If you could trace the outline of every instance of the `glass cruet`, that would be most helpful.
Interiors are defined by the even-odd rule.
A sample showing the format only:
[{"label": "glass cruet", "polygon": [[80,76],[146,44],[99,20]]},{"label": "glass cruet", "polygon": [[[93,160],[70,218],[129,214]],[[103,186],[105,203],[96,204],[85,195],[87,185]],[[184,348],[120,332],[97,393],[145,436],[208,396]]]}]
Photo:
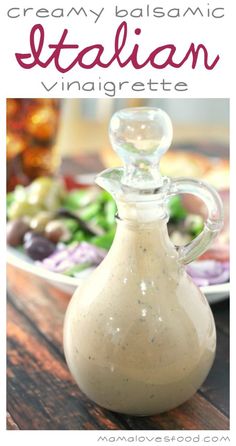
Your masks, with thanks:
[{"label": "glass cruet", "polygon": [[[111,248],[103,261],[90,276],[79,285],[70,302],[66,313],[64,327],[64,349],[68,367],[81,390],[91,399],[101,406],[111,410],[127,414],[144,416],[163,412],[178,406],[191,397],[203,383],[213,363],[216,344],[215,326],[211,310],[204,295],[187,274],[184,266],[203,253],[220,230],[223,223],[222,203],[216,191],[204,182],[186,178],[170,179],[161,175],[159,168],[160,158],[168,149],[172,140],[172,124],[167,114],[160,109],[139,107],[122,110],[114,114],[110,122],[110,137],[113,147],[123,161],[124,167],[106,170],[97,176],[96,182],[112,194],[116,201],[118,210],[116,234]],[[167,228],[169,198],[176,194],[192,194],[202,199],[206,206],[208,214],[202,233],[186,246],[175,247],[169,239]]]}]

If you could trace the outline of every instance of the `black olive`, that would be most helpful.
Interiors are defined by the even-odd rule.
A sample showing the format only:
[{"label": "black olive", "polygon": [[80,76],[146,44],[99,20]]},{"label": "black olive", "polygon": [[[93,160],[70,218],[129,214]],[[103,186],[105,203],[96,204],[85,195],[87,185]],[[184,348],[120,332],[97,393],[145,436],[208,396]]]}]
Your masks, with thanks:
[{"label": "black olive", "polygon": [[34,260],[42,260],[47,257],[51,255],[55,250],[55,248],[56,248],[54,244],[44,237],[39,235],[35,235],[37,236],[32,236],[28,238],[26,242],[24,244],[24,248],[27,254]]}]

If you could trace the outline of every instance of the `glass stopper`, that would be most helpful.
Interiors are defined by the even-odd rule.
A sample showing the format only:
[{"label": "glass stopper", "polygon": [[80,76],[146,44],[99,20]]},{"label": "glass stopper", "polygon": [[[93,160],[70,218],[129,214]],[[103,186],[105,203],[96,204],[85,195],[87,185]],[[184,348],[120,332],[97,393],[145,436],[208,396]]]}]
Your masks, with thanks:
[{"label": "glass stopper", "polygon": [[110,122],[109,135],[113,147],[124,163],[124,171],[121,181],[122,185],[135,189],[153,189],[161,186],[163,181],[159,170],[159,164],[161,156],[167,151],[171,143],[173,132],[171,120],[167,114],[162,110],[157,108],[140,107],[138,108],[129,108],[121,110],[113,115]]}]

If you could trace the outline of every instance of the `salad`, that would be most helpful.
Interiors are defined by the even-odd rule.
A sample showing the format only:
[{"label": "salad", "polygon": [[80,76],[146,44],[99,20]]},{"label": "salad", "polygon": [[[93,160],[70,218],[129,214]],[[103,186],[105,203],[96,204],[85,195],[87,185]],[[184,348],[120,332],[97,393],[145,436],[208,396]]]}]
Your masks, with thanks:
[{"label": "salad", "polygon": [[[38,264],[51,271],[75,277],[83,270],[97,266],[106,255],[113,241],[116,228],[116,221],[115,216],[117,211],[115,202],[108,192],[93,186],[84,188],[76,186],[69,190],[62,179],[46,177],[39,177],[26,187],[18,185],[13,192],[7,193],[7,242],[9,246],[21,251]],[[174,244],[179,245],[188,243],[202,231],[203,225],[203,216],[188,211],[179,196],[175,196],[169,202],[169,212],[170,216],[168,224],[169,235]],[[210,257],[202,260],[196,261],[187,266],[187,271],[199,286],[204,286],[212,284],[227,282],[229,278],[229,266],[228,259],[218,260]]]}]

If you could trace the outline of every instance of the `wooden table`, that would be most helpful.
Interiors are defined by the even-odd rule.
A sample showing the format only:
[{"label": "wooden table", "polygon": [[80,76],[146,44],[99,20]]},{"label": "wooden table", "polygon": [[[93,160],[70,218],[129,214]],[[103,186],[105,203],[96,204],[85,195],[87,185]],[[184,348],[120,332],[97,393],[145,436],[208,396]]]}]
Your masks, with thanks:
[{"label": "wooden table", "polygon": [[229,335],[228,318],[229,302],[226,300],[212,307],[216,322],[218,339],[216,361],[206,381],[197,394],[190,400],[178,408],[167,413],[150,417],[134,417],[117,414],[101,408],[94,404],[83,395],[73,380],[67,368],[63,354],[62,341],[62,334],[63,318],[70,296],[56,289],[42,280],[9,266],[8,271],[8,406],[7,429],[50,430],[135,429],[179,430],[184,429],[202,430],[206,429],[217,430],[225,430],[229,428],[228,415],[229,410],[228,397],[229,374],[228,369],[228,339]]}]

